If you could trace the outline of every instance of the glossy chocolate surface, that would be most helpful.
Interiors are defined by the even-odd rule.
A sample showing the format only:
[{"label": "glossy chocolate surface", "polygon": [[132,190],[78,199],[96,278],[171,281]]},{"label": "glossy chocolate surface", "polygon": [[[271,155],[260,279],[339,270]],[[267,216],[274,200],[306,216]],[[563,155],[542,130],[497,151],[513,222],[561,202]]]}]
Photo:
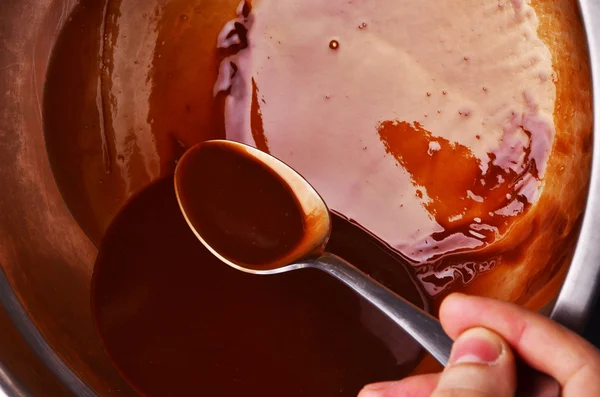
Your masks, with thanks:
[{"label": "glossy chocolate surface", "polygon": [[[96,390],[126,393],[127,388],[115,378],[96,344],[86,300],[96,249],[79,227],[98,245],[111,221],[127,200],[152,182],[171,174],[182,151],[201,140],[216,138],[238,139],[272,153],[303,173],[337,212],[372,231],[378,238],[368,243],[385,247],[371,273],[395,286],[412,282],[395,260],[386,260],[389,247],[415,262],[409,276],[418,278],[433,309],[449,291],[458,290],[501,298],[538,308],[553,298],[567,269],[585,199],[590,155],[590,84],[583,36],[575,1],[531,1],[539,20],[520,2],[499,2],[494,9],[475,8],[480,18],[453,19],[466,6],[471,11],[471,2],[434,2],[442,8],[433,11],[431,2],[404,2],[388,13],[384,3],[378,11],[369,9],[368,2],[330,3],[324,11],[305,1],[306,8],[288,10],[289,2],[261,2],[236,16],[237,1],[112,1],[84,1],[70,14],[72,4],[53,5],[48,15],[35,12],[32,25],[42,27],[19,37],[3,63],[8,99],[1,126],[12,136],[2,148],[2,178],[10,190],[2,197],[1,230],[4,240],[0,260],[23,303],[50,344]],[[439,189],[455,179],[468,186],[468,175],[478,176],[491,161],[499,175],[522,184],[498,186],[518,193],[510,199],[492,195],[485,198],[457,188],[455,201],[440,205],[449,195]],[[229,48],[215,49],[220,32],[244,32],[243,19],[256,16],[244,39]],[[237,68],[240,89],[214,95],[214,83]],[[415,150],[394,143],[397,133],[414,134]],[[553,110],[554,144],[545,141],[552,129],[530,128],[529,121],[542,128]],[[548,77],[557,91],[545,81],[525,96],[517,88]],[[435,178],[418,165],[423,158],[445,177]],[[49,52],[63,24],[42,93]],[[499,22],[506,22],[505,36],[486,36]],[[308,31],[306,24],[317,28],[313,37],[300,36],[293,28]],[[504,210],[496,223],[489,223],[489,209]],[[432,30],[427,18],[437,15],[437,26],[449,31]],[[494,106],[500,100],[515,104],[515,119],[509,106]],[[460,155],[456,164],[433,160]],[[485,56],[463,50],[483,46]],[[465,204],[468,209],[460,220],[454,216]],[[460,37],[445,34],[464,26]],[[349,247],[360,254],[358,238]],[[448,253],[436,256],[442,241]],[[42,142],[42,107],[46,144]],[[223,59],[244,53],[245,59]],[[551,66],[557,74],[541,74]],[[516,72],[504,79],[500,72]],[[236,114],[244,117],[236,128]],[[531,143],[524,130],[533,131]],[[30,4],[17,3],[19,11]],[[486,191],[473,180],[473,187]],[[551,64],[544,47],[551,52]]]},{"label": "glossy chocolate surface", "polygon": [[[376,7],[368,2],[303,2],[294,9],[291,2],[264,0],[255,4],[211,1],[198,5],[182,0],[160,5],[123,1],[78,8],[60,38],[49,71],[47,93],[45,104],[48,151],[65,200],[88,235],[97,243],[115,213],[128,197],[157,178],[169,175],[183,150],[205,139],[226,138],[251,144],[278,157],[303,174],[322,195],[332,209],[352,219],[411,261],[425,289],[433,298],[460,287],[504,262],[507,245],[518,250],[522,236],[507,233],[538,200],[554,139],[555,76],[550,51],[535,31],[540,23],[532,7],[524,2],[468,3],[443,2],[414,4],[383,0]],[[83,52],[81,71],[76,72],[61,62],[75,52]],[[476,262],[455,256],[476,250],[480,253]],[[406,34],[425,25],[433,27],[417,38]],[[88,35],[95,36],[101,30],[99,47],[91,46]]]},{"label": "glossy chocolate surface", "polygon": [[[329,276],[316,270],[303,270],[287,274],[260,276],[243,273],[224,264],[205,248],[192,232],[181,214],[173,187],[173,178],[166,178],[152,185],[131,199],[111,225],[101,245],[93,277],[92,302],[96,324],[106,350],[115,365],[140,393],[151,396],[196,394],[199,387],[208,395],[280,396],[283,390],[289,396],[354,396],[366,382],[394,379],[407,374],[415,367],[421,351],[417,344],[374,308],[362,301],[345,286]],[[330,250],[350,260],[356,265],[382,279],[415,304],[423,306],[420,293],[394,254],[347,221],[335,216]]]},{"label": "glossy chocolate surface", "polygon": [[190,149],[180,160],[175,177],[177,195],[183,212],[191,226],[212,249],[228,260],[243,267],[258,270],[263,270],[278,267],[278,262],[296,251],[308,232],[305,226],[307,222],[305,213],[290,187],[277,173],[252,157],[243,147],[234,147],[217,141],[207,144],[200,144]]}]

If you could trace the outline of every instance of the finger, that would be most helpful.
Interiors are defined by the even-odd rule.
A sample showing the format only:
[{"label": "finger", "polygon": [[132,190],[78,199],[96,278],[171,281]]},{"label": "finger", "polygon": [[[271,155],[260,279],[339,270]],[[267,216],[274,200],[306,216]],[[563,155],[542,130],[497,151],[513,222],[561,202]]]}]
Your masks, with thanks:
[{"label": "finger", "polygon": [[428,374],[410,377],[398,381],[377,383],[365,386],[358,395],[358,397],[430,397],[438,382],[440,375],[441,374],[438,373],[434,374]]},{"label": "finger", "polygon": [[[530,366],[553,377],[561,384],[566,395],[566,389],[570,382],[585,383],[582,379],[588,379],[589,375],[600,368],[600,354],[596,348],[577,335],[547,318],[512,304],[491,299],[457,294],[453,294],[444,300],[440,309],[440,318],[445,329],[451,338],[455,338],[467,329],[474,327],[485,327],[497,333],[507,341],[521,358]],[[596,385],[600,396],[600,386]]]},{"label": "finger", "polygon": [[454,343],[448,365],[441,375],[438,385],[431,397],[511,397],[515,396],[516,382],[515,360],[510,348],[506,342],[496,334],[484,328],[473,328],[466,331],[457,338]]}]

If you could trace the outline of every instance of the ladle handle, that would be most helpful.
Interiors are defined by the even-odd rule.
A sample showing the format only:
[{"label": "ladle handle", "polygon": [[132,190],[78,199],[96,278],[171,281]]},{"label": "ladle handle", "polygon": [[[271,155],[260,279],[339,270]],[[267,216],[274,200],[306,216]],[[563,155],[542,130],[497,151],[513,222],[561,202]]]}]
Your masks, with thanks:
[{"label": "ladle handle", "polygon": [[451,350],[453,341],[444,331],[439,321],[429,314],[407,301],[352,265],[336,255],[326,253],[314,261],[312,266],[330,274],[351,288],[385,314],[401,327],[443,365],[447,364]]},{"label": "ladle handle", "polygon": [[[437,319],[410,303],[341,258],[329,253],[325,253],[311,263],[311,267],[317,268],[328,273],[344,283],[380,310],[401,327],[443,365],[446,366],[449,358],[453,342],[445,332]],[[562,389],[556,380],[529,367],[519,360],[518,371],[519,382],[516,397],[559,397]]]}]

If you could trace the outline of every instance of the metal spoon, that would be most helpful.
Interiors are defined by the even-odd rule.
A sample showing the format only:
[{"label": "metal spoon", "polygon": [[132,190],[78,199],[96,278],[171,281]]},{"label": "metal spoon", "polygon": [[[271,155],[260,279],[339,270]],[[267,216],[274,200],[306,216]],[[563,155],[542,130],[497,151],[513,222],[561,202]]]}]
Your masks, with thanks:
[{"label": "metal spoon", "polygon": [[[263,275],[275,274],[305,268],[316,268],[333,276],[348,286],[380,310],[401,327],[443,365],[447,364],[453,342],[443,330],[439,321],[435,318],[396,294],[343,259],[324,250],[331,232],[331,219],[329,209],[318,193],[301,175],[279,160],[252,147],[235,142],[218,140],[204,142],[192,148],[180,159],[175,174],[175,187],[179,204],[188,224],[202,243],[215,255],[225,263],[239,270],[249,273]],[[215,147],[234,152],[251,159],[272,171],[274,179],[278,177],[285,182],[294,195],[305,216],[305,233],[300,243],[291,251],[269,264],[263,264],[259,267],[232,260],[228,256],[211,245],[199,230],[198,225],[190,214],[190,204],[181,199],[186,195],[182,169],[190,164],[205,151]]]},{"label": "metal spoon", "polygon": [[[438,320],[396,294],[343,259],[324,250],[331,232],[331,218],[329,210],[324,201],[312,186],[298,173],[281,161],[253,147],[230,141],[216,140],[201,143],[188,150],[180,160],[175,171],[175,190],[180,207],[189,226],[206,248],[225,263],[236,269],[249,273],[263,275],[275,274],[305,268],[314,268],[326,272],[347,285],[381,311],[402,328],[443,365],[447,365],[453,342],[442,328]],[[301,237],[293,247],[265,262],[252,262],[239,258],[233,259],[231,255],[211,244],[211,228],[219,228],[218,222],[228,223],[227,227],[236,235],[244,234],[235,229],[235,211],[227,212],[227,205],[254,198],[256,203],[270,200],[268,184],[258,185],[255,180],[244,180],[241,175],[246,168],[261,168],[263,176],[267,175],[267,182],[280,182],[280,187],[285,185],[285,197],[293,199],[294,206],[303,217]],[[517,358],[518,384],[516,397],[558,397],[561,393],[560,385],[556,380],[527,366],[523,361]],[[242,183],[252,187],[246,191],[222,195],[222,201],[212,202],[211,208],[204,208],[210,215],[209,225],[208,230],[194,210],[198,202],[205,202],[204,195],[210,195],[210,189],[228,190]],[[206,158],[213,151],[212,161],[227,157],[246,161],[244,168],[238,163],[229,174],[230,180],[224,183],[213,174],[218,165],[210,162],[198,163],[198,159]],[[247,223],[277,215],[281,203],[263,208],[263,213],[248,219],[242,226],[254,226]],[[196,200],[189,201],[189,192],[194,190]],[[236,252],[242,247],[229,244]],[[237,216],[245,217],[247,213],[238,211]],[[215,148],[221,151],[219,156],[214,157]],[[200,190],[196,185],[199,181],[203,183]],[[288,223],[288,218],[283,217],[284,225]],[[195,178],[202,175],[209,178]]]}]

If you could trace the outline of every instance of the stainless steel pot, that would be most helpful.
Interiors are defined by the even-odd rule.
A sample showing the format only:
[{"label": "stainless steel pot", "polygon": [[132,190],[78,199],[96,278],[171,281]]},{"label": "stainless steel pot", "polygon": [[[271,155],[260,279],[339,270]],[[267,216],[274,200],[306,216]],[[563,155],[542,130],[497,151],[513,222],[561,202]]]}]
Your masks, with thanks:
[{"label": "stainless steel pot", "polygon": [[[3,0],[0,4],[0,157],[0,218],[11,228],[0,228],[0,332],[0,390],[11,396],[84,396],[107,395],[132,396],[136,395],[111,366],[101,349],[94,332],[88,303],[90,274],[96,249],[78,226],[63,201],[50,170],[44,143],[41,104],[44,77],[51,49],[61,28],[77,0]],[[585,322],[598,290],[600,269],[600,187],[600,142],[595,138],[591,182],[585,215],[575,254],[566,280],[551,312],[551,317],[579,331]],[[593,0],[580,0],[580,6],[588,37],[594,93],[600,92],[600,2]],[[600,118],[600,100],[594,101],[594,115]]]}]

